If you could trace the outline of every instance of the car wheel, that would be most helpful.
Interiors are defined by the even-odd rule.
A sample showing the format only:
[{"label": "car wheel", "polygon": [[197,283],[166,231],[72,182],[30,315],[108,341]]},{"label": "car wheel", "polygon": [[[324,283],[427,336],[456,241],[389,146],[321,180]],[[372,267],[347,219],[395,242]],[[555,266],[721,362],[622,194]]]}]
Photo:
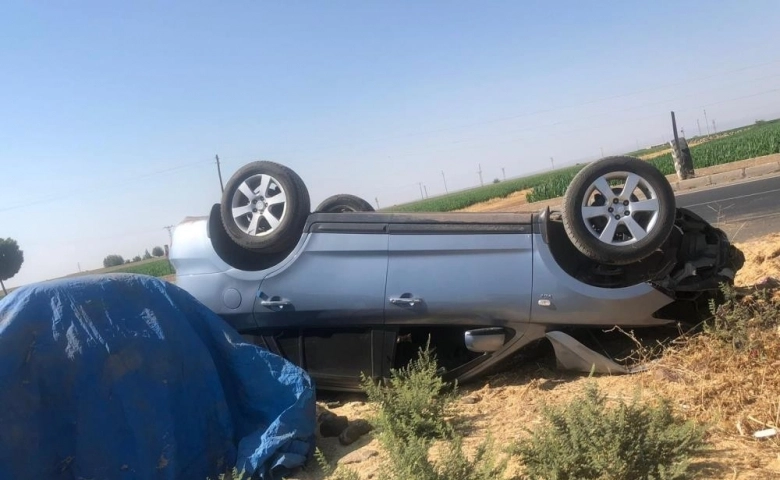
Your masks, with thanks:
[{"label": "car wheel", "polygon": [[365,200],[356,196],[348,194],[338,194],[325,199],[317,208],[314,212],[327,213],[360,212],[371,212],[375,209]]},{"label": "car wheel", "polygon": [[286,250],[299,240],[310,210],[310,201],[308,191],[301,178],[292,169],[272,162],[260,161],[248,164],[237,171],[226,184],[222,197],[220,208],[221,219],[227,233],[235,243],[249,250],[275,253]]},{"label": "car wheel", "polygon": [[673,190],[663,174],[651,164],[634,157],[619,156],[604,158],[585,167],[576,176],[566,191],[563,208],[563,224],[570,239],[577,249],[590,258],[605,264],[624,265],[644,259],[664,244],[674,226],[676,206]]}]

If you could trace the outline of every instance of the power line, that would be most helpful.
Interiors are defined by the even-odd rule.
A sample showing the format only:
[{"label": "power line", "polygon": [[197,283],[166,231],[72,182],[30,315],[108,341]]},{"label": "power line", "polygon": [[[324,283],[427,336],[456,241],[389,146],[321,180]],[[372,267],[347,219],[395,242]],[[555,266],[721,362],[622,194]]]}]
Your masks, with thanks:
[{"label": "power line", "polygon": [[104,190],[115,190],[118,188],[124,187],[138,180],[145,179],[155,176],[166,174],[197,166],[205,165],[208,162],[200,161],[180,165],[131,177],[120,183],[113,180],[104,180],[99,187],[86,188],[53,194],[38,200],[28,201],[0,208],[0,212],[8,211],[26,207],[48,203],[54,201],[58,201],[66,197],[78,196],[78,195],[98,192]]},{"label": "power line", "polygon": [[[518,128],[496,133],[503,134],[513,134],[535,130],[604,117],[612,117],[615,113],[626,112],[653,106],[668,104],[681,100],[686,100],[690,96],[682,96],[677,98],[667,99],[646,103],[616,110],[609,111],[578,118],[570,118],[549,123],[530,125],[522,128]],[[602,128],[618,123],[637,121],[648,118],[655,118],[658,114],[654,113],[650,115],[630,120],[625,120],[611,121],[602,125],[593,126],[593,125],[580,129],[571,130],[563,133]],[[409,152],[396,155],[396,157],[406,157],[420,155],[424,153],[435,152],[448,151],[448,148],[440,149],[441,145],[438,145]],[[464,139],[452,142],[447,142],[446,146],[459,145],[485,145],[487,141],[479,139]],[[774,92],[780,90],[779,88],[770,90],[751,95],[730,99],[720,101],[704,105],[707,106]],[[761,79],[778,77],[780,74],[776,74],[768,77],[762,77]],[[506,142],[490,142],[491,145],[501,144]],[[676,111],[687,111],[691,108],[683,108]],[[438,150],[432,150],[438,148]]]},{"label": "power line", "polygon": [[492,118],[477,122],[448,127],[377,138],[359,143],[330,145],[331,148],[351,147],[390,140],[427,135],[503,122],[557,111],[600,103],[605,101],[628,97],[648,92],[655,91],[699,81],[714,78],[718,78],[724,75],[780,63],[780,59],[776,59],[767,62],[729,69],[710,74],[646,88],[625,93],[601,97],[579,103],[557,106],[509,116]]},{"label": "power line", "polygon": [[[631,119],[617,119],[601,125],[590,125],[586,127],[567,130],[558,133],[562,135],[566,135],[572,133],[610,127],[615,124],[619,123],[623,124],[636,122],[648,119],[661,118],[661,113],[655,113]],[[694,110],[704,107],[768,94],[778,92],[780,92],[780,88],[776,88],[759,92],[753,94],[745,95],[697,106],[678,109],[676,110],[682,112]],[[580,119],[573,119],[540,125],[531,126],[522,130],[530,130],[544,127],[555,126],[585,119],[593,118],[593,116]],[[471,142],[467,147],[459,146],[459,150],[466,148],[480,148],[487,143],[483,141]],[[508,140],[497,142],[490,142],[489,145],[500,145],[518,142],[519,138],[513,138]],[[397,156],[407,156],[416,155],[413,152]],[[551,165],[554,170],[554,161],[551,156]],[[387,189],[392,188],[401,188],[397,187],[386,186]],[[447,148],[439,151],[448,151]],[[658,103],[667,103],[667,101],[663,101]],[[661,143],[666,142],[662,138]],[[604,115],[609,115],[612,113],[607,113]],[[403,187],[409,186],[405,184]],[[708,128],[710,123],[707,123]]]}]

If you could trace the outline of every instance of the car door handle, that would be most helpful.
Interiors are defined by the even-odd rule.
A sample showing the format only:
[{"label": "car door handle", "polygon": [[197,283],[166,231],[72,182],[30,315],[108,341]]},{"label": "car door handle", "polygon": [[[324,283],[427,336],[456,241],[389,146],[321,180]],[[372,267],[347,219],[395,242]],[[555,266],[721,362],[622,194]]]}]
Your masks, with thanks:
[{"label": "car door handle", "polygon": [[261,306],[268,308],[275,311],[282,311],[292,308],[292,303],[288,300],[273,299],[275,300],[262,300],[259,302]]},{"label": "car door handle", "polygon": [[399,306],[404,306],[413,307],[421,303],[422,305],[423,299],[414,297],[407,297],[404,296],[400,297],[392,297],[388,300],[393,304]]}]

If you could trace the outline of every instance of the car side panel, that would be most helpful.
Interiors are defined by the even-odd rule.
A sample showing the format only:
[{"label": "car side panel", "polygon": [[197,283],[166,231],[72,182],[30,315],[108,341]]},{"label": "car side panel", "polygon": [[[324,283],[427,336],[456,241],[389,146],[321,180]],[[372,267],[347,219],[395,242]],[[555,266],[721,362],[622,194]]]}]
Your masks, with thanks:
[{"label": "car side panel", "polygon": [[672,302],[672,298],[645,282],[622,288],[603,288],[591,286],[581,282],[564,271],[558,264],[541,235],[535,235],[533,259],[533,298],[531,322],[553,329],[563,326],[597,326],[610,327],[615,325],[628,326],[647,326],[665,324],[667,320],[654,318],[652,314],[662,307]]},{"label": "car side panel", "polygon": [[[372,325],[381,325],[383,321],[384,293],[387,268],[387,234],[310,233],[306,246],[295,260],[268,274],[262,281],[255,303],[254,313],[259,328],[278,327],[312,327]],[[275,309],[263,305],[264,301],[276,298],[291,305]]]},{"label": "car side panel", "polygon": [[[389,235],[389,256],[385,306],[386,323],[390,325],[419,324],[478,325],[503,325],[528,322],[530,313],[530,299],[532,288],[532,235],[522,233],[502,234],[393,234]],[[406,296],[421,299],[414,305],[393,303],[393,299]]]}]

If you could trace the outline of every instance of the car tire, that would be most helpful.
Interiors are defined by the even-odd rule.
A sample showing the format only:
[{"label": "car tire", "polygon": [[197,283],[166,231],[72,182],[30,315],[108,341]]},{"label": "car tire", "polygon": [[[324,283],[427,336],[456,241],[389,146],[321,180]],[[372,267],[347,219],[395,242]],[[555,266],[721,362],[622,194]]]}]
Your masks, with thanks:
[{"label": "car tire", "polygon": [[292,169],[273,162],[259,161],[245,165],[234,174],[227,183],[222,196],[220,208],[221,220],[230,238],[238,245],[249,250],[270,253],[276,253],[287,250],[299,241],[310,210],[310,200],[308,191],[303,181]]},{"label": "car tire", "polygon": [[314,213],[332,213],[355,212],[371,212],[375,209],[365,200],[356,196],[348,194],[339,194],[329,197],[319,204]]},{"label": "car tire", "polygon": [[[674,227],[676,208],[674,193],[669,183],[661,172],[649,163],[634,157],[617,156],[604,158],[585,167],[577,174],[568,188],[564,197],[562,218],[565,230],[574,246],[587,257],[604,264],[623,265],[637,262],[649,256],[663,245]],[[612,181],[624,182],[616,194]]]}]

